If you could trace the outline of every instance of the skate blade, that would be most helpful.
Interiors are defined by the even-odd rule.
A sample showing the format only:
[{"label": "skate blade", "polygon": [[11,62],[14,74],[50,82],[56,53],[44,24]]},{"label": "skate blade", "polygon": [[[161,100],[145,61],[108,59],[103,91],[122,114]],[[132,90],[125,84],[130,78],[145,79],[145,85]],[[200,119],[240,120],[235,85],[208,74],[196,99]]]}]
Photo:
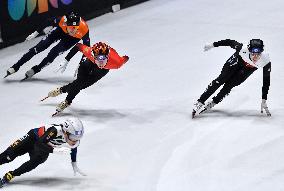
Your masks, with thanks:
[{"label": "skate blade", "polygon": [[196,112],[194,109],[192,112],[192,119],[195,118]]},{"label": "skate blade", "polygon": [[51,117],[54,117],[58,115],[58,114],[62,112],[59,111],[57,111],[51,115],[53,116]]},{"label": "skate blade", "polygon": [[47,96],[40,100],[41,102],[47,99],[48,98],[50,97],[48,96]]},{"label": "skate blade", "polygon": [[1,188],[6,184],[3,184],[1,177],[0,179],[0,188]]},{"label": "skate blade", "polygon": [[204,112],[208,110],[206,109],[205,107],[199,114],[203,113]]},{"label": "skate blade", "polygon": [[6,76],[4,76],[4,79],[10,75],[11,74],[6,74]]},{"label": "skate blade", "polygon": [[24,76],[26,77],[19,81],[21,81],[22,82],[30,78],[28,76]]}]

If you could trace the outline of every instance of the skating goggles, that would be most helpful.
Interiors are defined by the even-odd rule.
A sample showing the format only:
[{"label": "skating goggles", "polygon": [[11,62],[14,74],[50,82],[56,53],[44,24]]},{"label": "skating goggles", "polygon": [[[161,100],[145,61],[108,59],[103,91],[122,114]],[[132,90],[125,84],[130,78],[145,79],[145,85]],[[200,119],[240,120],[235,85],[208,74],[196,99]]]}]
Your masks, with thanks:
[{"label": "skating goggles", "polygon": [[104,61],[108,59],[109,58],[105,55],[99,55],[95,56],[95,59],[99,61]]},{"label": "skating goggles", "polygon": [[98,67],[102,68],[106,65],[108,61],[108,57],[105,55],[97,55],[99,56],[95,56],[95,62],[98,66]]},{"label": "skating goggles", "polygon": [[70,134],[72,133],[66,132],[67,134],[68,139],[73,142],[76,142],[80,140],[81,136]]},{"label": "skating goggles", "polygon": [[252,53],[261,54],[262,50],[263,49],[257,48],[252,48],[250,52]]},{"label": "skating goggles", "polygon": [[261,52],[258,53],[250,52],[251,56],[260,56],[261,54]]}]

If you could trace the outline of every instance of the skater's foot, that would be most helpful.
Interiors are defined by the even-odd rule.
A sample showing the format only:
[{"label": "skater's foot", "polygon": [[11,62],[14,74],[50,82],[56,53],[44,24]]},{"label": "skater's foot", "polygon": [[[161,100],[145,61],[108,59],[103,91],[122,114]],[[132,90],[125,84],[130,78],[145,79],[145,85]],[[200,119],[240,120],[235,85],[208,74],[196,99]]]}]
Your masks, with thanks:
[{"label": "skater's foot", "polygon": [[6,76],[3,78],[5,78],[10,75],[16,72],[16,70],[12,67],[8,69],[7,72]]},{"label": "skater's foot", "polygon": [[56,88],[56,89],[51,91],[48,93],[48,97],[55,97],[61,94],[62,94],[61,88]]},{"label": "skater's foot", "polygon": [[199,114],[204,105],[204,104],[199,101],[197,101],[194,105],[194,107],[192,113],[192,118],[196,117],[194,116],[198,114]]},{"label": "skater's foot", "polygon": [[6,184],[10,182],[14,177],[12,174],[12,172],[9,172],[5,174],[1,180],[0,178],[0,187],[2,187]]},{"label": "skater's foot", "polygon": [[64,100],[64,101],[58,104],[56,108],[56,109],[57,112],[61,112],[65,109],[70,106],[70,102],[69,104],[67,100]]},{"label": "skater's foot", "polygon": [[216,104],[213,100],[211,101],[210,101],[206,104],[204,108],[200,113],[202,113],[212,109]]}]

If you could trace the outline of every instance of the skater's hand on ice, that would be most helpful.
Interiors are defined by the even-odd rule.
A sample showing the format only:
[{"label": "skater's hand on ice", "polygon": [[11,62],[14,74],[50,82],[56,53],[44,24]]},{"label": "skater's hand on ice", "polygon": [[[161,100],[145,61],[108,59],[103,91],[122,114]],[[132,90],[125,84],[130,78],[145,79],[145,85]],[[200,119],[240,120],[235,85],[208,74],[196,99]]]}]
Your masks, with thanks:
[{"label": "skater's hand on ice", "polygon": [[36,37],[39,33],[36,31],[34,32],[27,37],[26,40],[27,41],[28,41]]},{"label": "skater's hand on ice", "polygon": [[54,72],[58,73],[57,72],[61,71],[62,74],[66,69],[68,62],[65,58],[61,63],[60,61],[59,68]]},{"label": "skater's hand on ice", "polygon": [[74,77],[76,77],[78,73],[78,68],[79,70],[80,63],[79,63],[74,73]]},{"label": "skater's hand on ice", "polygon": [[70,154],[71,153],[71,149],[66,147],[61,147],[59,148],[55,148],[53,149],[53,153],[62,154]]},{"label": "skater's hand on ice", "polygon": [[83,176],[88,176],[86,174],[79,169],[76,162],[72,162],[71,165],[72,163],[73,173],[74,171],[74,175],[75,177],[77,172],[78,173]]},{"label": "skater's hand on ice", "polygon": [[267,115],[267,116],[271,116],[271,114],[269,110],[265,99],[262,99],[261,108],[261,112],[262,114],[264,109],[265,111]]},{"label": "skater's hand on ice", "polygon": [[211,49],[212,48],[214,48],[214,45],[211,43],[206,43],[204,47],[204,51],[207,51]]}]

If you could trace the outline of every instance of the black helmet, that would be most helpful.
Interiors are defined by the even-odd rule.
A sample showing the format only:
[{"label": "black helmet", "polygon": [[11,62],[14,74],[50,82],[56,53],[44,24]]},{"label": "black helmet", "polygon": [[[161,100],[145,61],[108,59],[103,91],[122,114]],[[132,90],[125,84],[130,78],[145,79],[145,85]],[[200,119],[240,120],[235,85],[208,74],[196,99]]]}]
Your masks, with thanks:
[{"label": "black helmet", "polygon": [[66,22],[67,26],[79,26],[80,22],[80,15],[79,17],[78,13],[72,11],[67,14],[66,15]]},{"label": "black helmet", "polygon": [[248,45],[248,50],[252,53],[259,53],[263,52],[264,48],[264,45],[262,40],[260,39],[251,39]]}]

